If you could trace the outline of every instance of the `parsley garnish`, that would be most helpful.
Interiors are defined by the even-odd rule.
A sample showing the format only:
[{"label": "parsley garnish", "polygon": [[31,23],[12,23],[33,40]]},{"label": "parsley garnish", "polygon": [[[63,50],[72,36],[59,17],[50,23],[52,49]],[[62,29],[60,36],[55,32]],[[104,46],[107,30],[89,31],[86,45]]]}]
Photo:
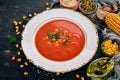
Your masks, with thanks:
[{"label": "parsley garnish", "polygon": [[14,36],[10,35],[6,35],[5,37],[10,41],[8,42],[15,43],[20,43],[20,40]]}]

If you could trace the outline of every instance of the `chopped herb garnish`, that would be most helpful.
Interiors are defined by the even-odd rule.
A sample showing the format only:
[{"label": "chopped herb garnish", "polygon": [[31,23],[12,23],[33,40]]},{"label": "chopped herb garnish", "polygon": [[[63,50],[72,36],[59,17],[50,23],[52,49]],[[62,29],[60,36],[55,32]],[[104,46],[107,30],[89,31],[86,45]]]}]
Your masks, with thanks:
[{"label": "chopped herb garnish", "polygon": [[63,42],[63,46],[67,46],[69,42],[69,38],[68,38]]},{"label": "chopped herb garnish", "polygon": [[57,33],[56,31],[55,38],[55,39],[59,39],[60,37],[60,28]]},{"label": "chopped herb garnish", "polygon": [[53,40],[51,39],[53,39],[53,34],[49,31],[48,30],[48,35],[49,39]]},{"label": "chopped herb garnish", "polygon": [[[67,30],[66,32],[62,32],[62,30],[58,28],[56,28],[53,32],[50,30],[48,30],[48,34],[47,35],[50,42],[56,45],[59,45],[60,44],[64,46],[67,46],[70,40],[70,36],[67,32],[66,34]],[[62,40],[66,39],[65,40],[65,41]]]},{"label": "chopped herb garnish", "polygon": [[15,43],[20,43],[20,40],[17,38],[11,35],[6,35],[5,37],[10,41],[8,42]]}]

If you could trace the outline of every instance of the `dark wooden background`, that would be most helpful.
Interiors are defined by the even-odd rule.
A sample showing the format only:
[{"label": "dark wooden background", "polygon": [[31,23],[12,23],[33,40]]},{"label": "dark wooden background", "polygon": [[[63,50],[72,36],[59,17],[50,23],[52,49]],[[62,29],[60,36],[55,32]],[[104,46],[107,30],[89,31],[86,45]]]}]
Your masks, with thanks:
[{"label": "dark wooden background", "polygon": [[[86,76],[86,72],[88,65],[90,62],[88,64],[77,70],[63,74],[61,74],[57,76],[56,73],[52,73],[42,70],[39,68],[35,66],[31,63],[30,62],[29,66],[24,68],[25,69],[20,69],[19,67],[19,63],[16,61],[11,61],[11,57],[13,56],[17,56],[17,50],[15,46],[15,44],[9,42],[6,38],[5,36],[9,34],[14,36],[16,35],[15,30],[15,26],[14,28],[13,22],[14,20],[18,21],[21,20],[22,16],[27,15],[34,12],[38,13],[44,11],[46,8],[45,3],[48,2],[49,4],[53,1],[51,0],[0,0],[0,80],[52,80],[54,78],[56,80],[80,80],[75,77],[75,74],[79,74],[80,76],[84,76],[85,78],[85,80],[89,80],[91,79]],[[98,50],[95,56],[91,61],[101,56],[97,53],[101,53],[100,50]],[[24,71],[28,71],[29,73],[29,75],[28,76],[24,76],[23,73]],[[24,60],[25,58],[24,53],[23,55],[22,54]]]}]

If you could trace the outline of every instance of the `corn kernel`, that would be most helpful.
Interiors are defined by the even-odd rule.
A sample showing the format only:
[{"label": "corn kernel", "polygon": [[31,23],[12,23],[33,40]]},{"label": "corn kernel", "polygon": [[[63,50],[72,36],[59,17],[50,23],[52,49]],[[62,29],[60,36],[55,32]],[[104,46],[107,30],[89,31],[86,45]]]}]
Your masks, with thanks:
[{"label": "corn kernel", "polygon": [[59,44],[57,40],[55,43],[55,46],[59,46]]},{"label": "corn kernel", "polygon": [[55,37],[54,39],[53,37],[52,41],[56,41]]},{"label": "corn kernel", "polygon": [[51,42],[50,41],[46,42],[50,45],[51,45]]},{"label": "corn kernel", "polygon": [[112,43],[112,40],[107,40],[105,41],[104,41],[102,46],[103,52],[107,53],[106,54],[111,56],[116,54],[116,52],[117,54],[119,49],[118,48],[118,44],[116,42]]},{"label": "corn kernel", "polygon": [[45,39],[48,39],[48,36],[45,36]]}]

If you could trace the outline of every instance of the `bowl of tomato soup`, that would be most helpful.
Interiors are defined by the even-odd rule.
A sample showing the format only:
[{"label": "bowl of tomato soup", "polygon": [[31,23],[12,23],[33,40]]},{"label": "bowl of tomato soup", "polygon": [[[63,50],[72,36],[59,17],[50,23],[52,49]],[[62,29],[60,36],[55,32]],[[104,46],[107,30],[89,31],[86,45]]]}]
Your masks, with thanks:
[{"label": "bowl of tomato soup", "polygon": [[96,52],[98,47],[98,36],[97,31],[94,24],[87,18],[83,15],[75,11],[68,9],[63,9],[59,8],[61,9],[53,9],[46,11],[43,12],[32,18],[26,25],[25,29],[22,34],[22,38],[21,43],[23,50],[24,53],[27,59],[31,62],[36,66],[44,70],[52,72],[69,72],[78,69],[89,62],[92,59]]},{"label": "bowl of tomato soup", "polygon": [[73,22],[68,20],[60,19],[61,20],[57,19],[59,20],[52,20],[46,23],[40,27],[36,33],[35,38],[35,44],[38,51],[40,55],[41,55],[50,60],[57,61],[66,61],[74,58],[78,55],[79,55],[82,50],[83,50],[85,43],[85,36],[83,30],[79,27],[81,26],[79,26]]}]

